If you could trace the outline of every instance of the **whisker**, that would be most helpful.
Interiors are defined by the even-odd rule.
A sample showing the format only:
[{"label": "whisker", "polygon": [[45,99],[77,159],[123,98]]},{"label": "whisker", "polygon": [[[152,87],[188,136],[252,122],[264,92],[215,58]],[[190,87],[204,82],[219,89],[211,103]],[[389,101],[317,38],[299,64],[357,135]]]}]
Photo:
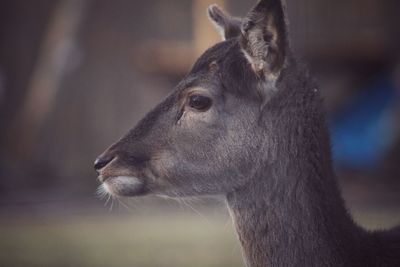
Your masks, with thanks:
[{"label": "whisker", "polygon": [[105,191],[104,186],[103,184],[99,186],[96,191],[96,195],[101,199],[102,199],[102,200],[106,198],[108,194],[106,190]]},{"label": "whisker", "polygon": [[110,205],[109,211],[111,212],[113,208],[114,204],[114,199],[115,199],[113,195],[109,195],[112,197],[108,199],[110,199],[111,200]]},{"label": "whisker", "polygon": [[129,211],[132,212],[133,212],[132,208],[124,202],[122,198],[117,198],[119,204],[120,204]]},{"label": "whisker", "polygon": [[105,202],[104,206],[106,207],[109,202],[111,198],[111,195],[109,194],[107,194],[108,196]]},{"label": "whisker", "polygon": [[190,199],[186,198],[180,198],[180,199],[184,205],[191,209],[194,212],[204,221],[210,226],[212,225],[211,221],[203,214],[199,211],[190,203]]},{"label": "whisker", "polygon": [[169,193],[174,196],[170,198],[167,199],[171,199],[178,203],[181,210],[185,210],[186,209],[182,207],[187,207],[202,219],[202,221],[205,221],[208,225],[212,225],[212,224],[208,218],[194,207],[190,202],[190,200],[198,201],[198,198],[188,198],[183,197],[177,192],[173,190],[172,189]]}]

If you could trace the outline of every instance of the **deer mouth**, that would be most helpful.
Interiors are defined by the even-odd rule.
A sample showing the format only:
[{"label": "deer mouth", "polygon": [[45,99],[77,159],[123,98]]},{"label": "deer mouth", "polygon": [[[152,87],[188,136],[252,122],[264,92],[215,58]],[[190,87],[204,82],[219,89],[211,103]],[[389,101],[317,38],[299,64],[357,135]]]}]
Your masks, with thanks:
[{"label": "deer mouth", "polygon": [[143,195],[147,193],[146,185],[144,180],[138,178],[133,176],[116,176],[112,177],[99,177],[102,182],[101,188],[105,193],[116,196],[126,197]]}]

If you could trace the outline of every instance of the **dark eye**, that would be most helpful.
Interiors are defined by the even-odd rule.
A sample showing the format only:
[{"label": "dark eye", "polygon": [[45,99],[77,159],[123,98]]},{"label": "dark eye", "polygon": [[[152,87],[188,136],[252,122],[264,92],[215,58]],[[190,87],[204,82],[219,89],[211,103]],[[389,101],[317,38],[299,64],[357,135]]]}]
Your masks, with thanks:
[{"label": "dark eye", "polygon": [[212,101],[210,97],[199,95],[192,95],[189,97],[189,101],[188,104],[190,107],[199,111],[205,111],[209,109],[212,103]]}]

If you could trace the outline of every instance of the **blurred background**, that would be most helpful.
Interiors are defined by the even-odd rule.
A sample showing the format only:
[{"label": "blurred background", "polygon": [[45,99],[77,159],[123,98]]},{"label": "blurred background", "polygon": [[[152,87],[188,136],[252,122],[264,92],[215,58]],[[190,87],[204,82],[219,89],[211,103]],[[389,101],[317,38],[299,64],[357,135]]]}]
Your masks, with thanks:
[{"label": "blurred background", "polygon": [[[255,1],[243,0],[149,0],[145,1],[123,0],[1,0],[0,8],[0,266],[133,266],[137,267],[180,266],[242,266],[241,253],[224,201],[218,198],[176,201],[149,197],[137,199],[102,200],[95,194],[98,183],[92,165],[97,155],[129,129],[173,88],[204,50],[220,40],[206,17],[206,7],[215,2],[236,16],[244,16]],[[400,26],[400,2],[396,0],[287,0],[293,49],[308,62],[323,91],[332,135],[335,165],[346,202],[357,222],[370,229],[389,227],[400,223]]]}]

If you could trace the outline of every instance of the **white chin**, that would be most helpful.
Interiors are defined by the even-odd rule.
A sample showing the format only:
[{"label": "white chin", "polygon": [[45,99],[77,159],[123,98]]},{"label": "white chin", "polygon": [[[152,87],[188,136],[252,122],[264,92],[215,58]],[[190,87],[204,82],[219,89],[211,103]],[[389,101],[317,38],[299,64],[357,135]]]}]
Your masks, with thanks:
[{"label": "white chin", "polygon": [[142,181],[135,177],[125,176],[119,176],[115,177],[111,177],[105,180],[101,186],[102,189],[108,194],[119,196],[132,196],[139,195],[144,193],[144,184]]}]

